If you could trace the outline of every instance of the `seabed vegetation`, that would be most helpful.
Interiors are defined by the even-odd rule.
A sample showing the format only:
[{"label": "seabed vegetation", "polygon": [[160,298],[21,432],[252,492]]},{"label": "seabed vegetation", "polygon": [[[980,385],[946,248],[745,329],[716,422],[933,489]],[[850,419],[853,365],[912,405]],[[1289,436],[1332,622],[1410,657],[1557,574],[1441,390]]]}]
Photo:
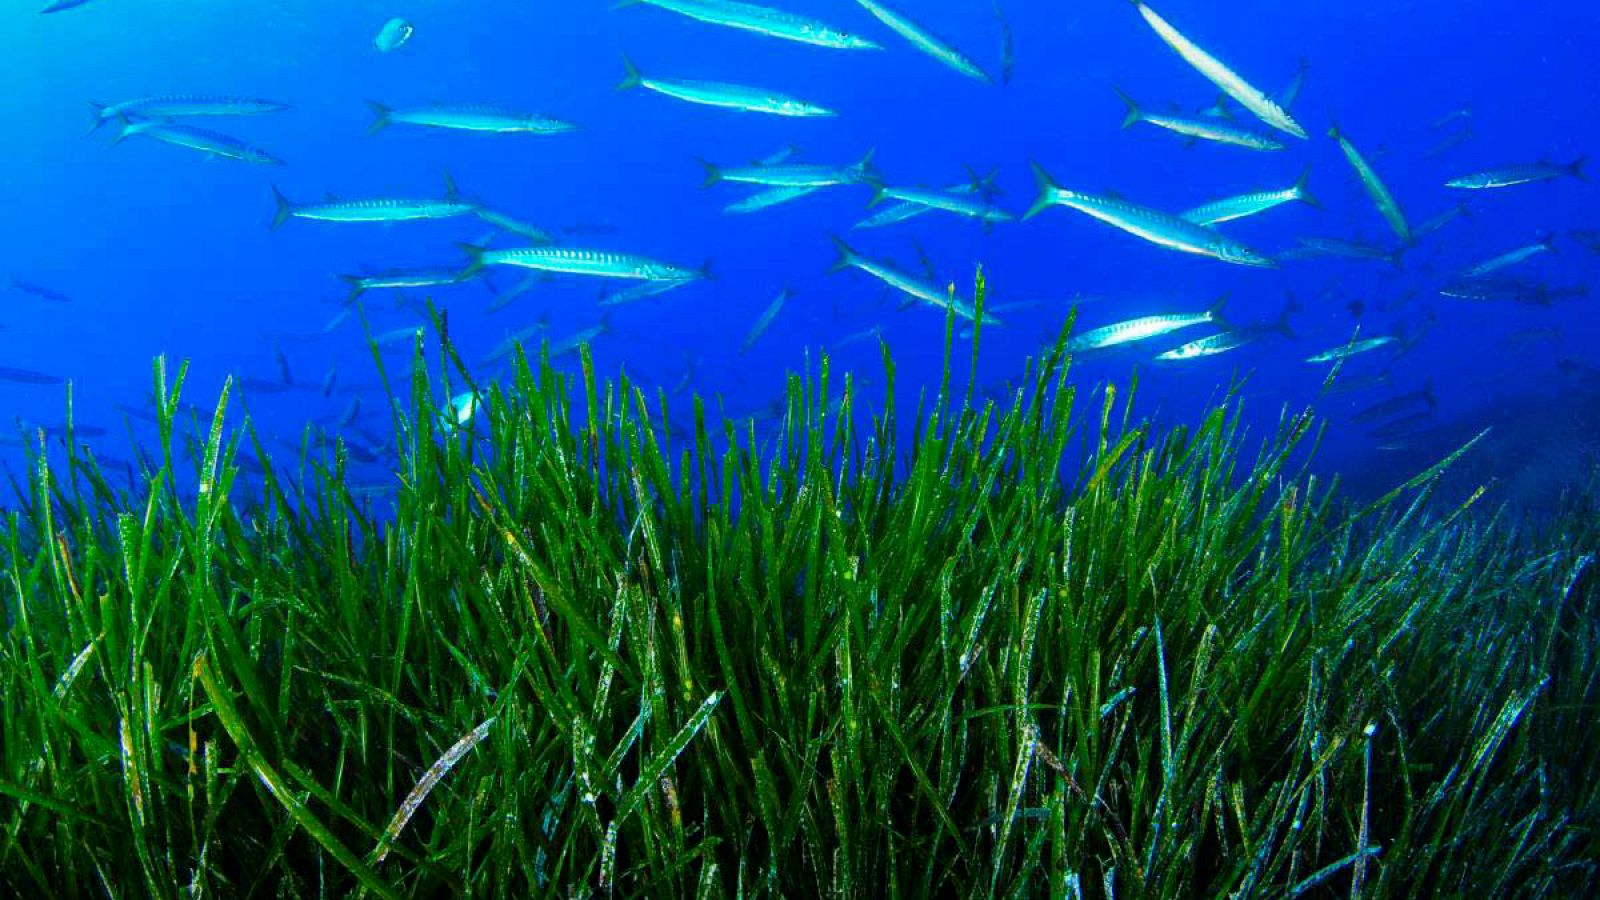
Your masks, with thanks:
[{"label": "seabed vegetation", "polygon": [[[949,378],[907,420],[895,401],[893,362],[875,412],[827,363],[790,378],[782,420],[768,442],[747,423],[711,428],[701,403],[683,441],[670,441],[665,400],[596,373],[587,352],[576,376],[518,355],[513,379],[477,386],[438,335],[444,361],[429,374],[419,337],[408,403],[394,404],[399,483],[384,514],[346,482],[343,461],[277,463],[249,427],[225,428],[226,388],[194,459],[182,452],[183,368],[154,367],[162,447],[149,470],[123,489],[70,444],[64,464],[41,452],[3,526],[5,631],[0,637],[0,894],[31,897],[929,897],[1403,897],[1592,896],[1600,887],[1600,576],[1600,523],[1591,504],[1535,529],[1491,512],[1492,497],[1445,505],[1434,494],[1445,460],[1374,503],[1354,504],[1304,463],[1318,436],[1311,414],[1286,414],[1264,439],[1242,434],[1237,401],[1165,433],[1132,420],[1126,393],[1105,389],[1085,416],[1059,341],[999,403]],[[479,414],[458,428],[434,395],[439,384],[477,392]],[[263,466],[259,489],[240,489],[240,453],[251,446]]]}]

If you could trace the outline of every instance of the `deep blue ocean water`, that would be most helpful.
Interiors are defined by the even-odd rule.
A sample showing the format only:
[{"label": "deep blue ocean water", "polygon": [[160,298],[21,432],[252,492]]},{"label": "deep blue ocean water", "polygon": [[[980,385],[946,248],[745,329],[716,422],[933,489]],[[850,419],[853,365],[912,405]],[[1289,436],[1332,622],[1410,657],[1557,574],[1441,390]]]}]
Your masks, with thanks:
[{"label": "deep blue ocean water", "polygon": [[[1600,20],[1587,4],[1459,2],[1298,3],[1165,0],[1155,10],[1268,94],[1284,89],[1304,59],[1308,76],[1292,111],[1312,135],[1274,154],[1186,141],[1145,123],[1124,130],[1115,84],[1153,111],[1196,112],[1218,92],[1165,45],[1127,2],[1000,2],[1016,48],[1011,82],[984,86],[918,52],[849,0],[773,0],[882,43],[874,53],[823,49],[704,24],[645,4],[617,10],[602,2],[192,3],[98,0],[50,16],[23,2],[0,9],[0,57],[10,74],[1,97],[0,365],[71,379],[77,424],[106,430],[83,440],[101,457],[126,460],[154,431],[124,409],[147,410],[152,356],[192,361],[186,400],[209,407],[227,375],[281,383],[280,351],[297,387],[246,392],[253,422],[287,454],[307,421],[337,422],[364,399],[347,432],[386,433],[389,419],[358,319],[321,334],[346,301],[342,272],[465,263],[457,243],[483,239],[489,229],[475,218],[372,226],[292,220],[273,232],[273,185],[297,202],[377,196],[442,196],[446,170],[465,194],[584,247],[633,252],[691,267],[710,260],[716,279],[604,310],[597,279],[557,278],[491,313],[492,289],[479,280],[426,293],[449,312],[450,338],[485,380],[504,370],[479,361],[508,334],[545,320],[552,342],[606,320],[612,330],[593,344],[598,367],[671,391],[680,417],[696,392],[738,416],[770,406],[789,372],[831,347],[834,363],[881,385],[876,341],[843,339],[878,326],[896,357],[905,404],[936,383],[946,319],[939,309],[911,306],[858,270],[829,274],[835,233],[867,255],[919,273],[924,252],[937,278],[969,294],[977,265],[985,266],[993,304],[1031,302],[983,333],[979,383],[1001,386],[1055,336],[1076,297],[1085,328],[1146,314],[1200,311],[1225,294],[1229,318],[1241,324],[1273,319],[1293,292],[1297,341],[1275,339],[1207,360],[1157,365],[1151,358],[1205,330],[1075,362],[1073,381],[1087,388],[1140,375],[1140,411],[1169,426],[1189,422],[1241,377],[1252,434],[1268,434],[1284,409],[1312,405],[1330,419],[1318,464],[1376,488],[1398,482],[1490,425],[1481,473],[1538,494],[1584,479],[1600,445],[1596,298],[1483,303],[1440,296],[1439,287],[1461,268],[1555,231],[1558,248],[1506,273],[1555,290],[1588,286],[1600,260],[1568,232],[1600,229],[1600,186],[1570,178],[1492,191],[1452,192],[1443,182],[1465,172],[1541,160],[1569,163],[1600,146],[1600,85],[1591,44]],[[1279,269],[1247,268],[1165,250],[1061,207],[991,229],[939,212],[884,230],[851,231],[873,197],[868,186],[838,187],[749,216],[722,211],[752,191],[725,184],[705,188],[699,159],[739,166],[794,145],[797,161],[848,164],[868,152],[887,184],[947,186],[976,171],[998,170],[999,204],[1018,215],[1033,201],[1032,160],[1065,185],[1176,212],[1231,193],[1288,186],[1306,165],[1324,210],[1293,204],[1218,229],[1273,255],[1312,235],[1395,243],[1327,130],[1334,120],[1369,158],[1414,226],[1465,199],[1472,211],[1407,251],[1403,268],[1346,259],[1283,260]],[[138,137],[112,146],[116,122],[88,135],[90,105],[165,93],[265,97],[293,107],[269,116],[194,120],[283,158],[284,167],[253,166]],[[748,83],[791,93],[838,110],[836,118],[789,119],[693,106],[640,90],[617,92],[626,53],[648,75]],[[577,123],[580,130],[560,135],[486,135],[396,125],[369,137],[369,99],[395,107],[489,102]],[[990,0],[899,0],[895,7],[961,48],[1000,80],[1002,29]],[[1412,350],[1353,359],[1347,376],[1389,372],[1391,386],[1320,397],[1326,369],[1303,358],[1349,340],[1360,333],[1421,335]],[[2,382],[0,394],[8,440],[63,422],[66,386]],[[1430,383],[1438,399],[1432,417],[1398,439],[1371,436],[1353,412]],[[363,300],[374,333],[421,322],[419,313],[376,291]],[[794,297],[750,354],[738,352],[747,328],[785,285]],[[377,52],[372,37],[394,15],[414,23],[415,37],[394,53]],[[7,285],[6,276],[69,296],[64,304]],[[1466,126],[1471,136],[1435,157],[1428,152]],[[509,291],[522,273],[496,271],[489,286]],[[11,445],[0,452],[14,471],[26,457]],[[406,348],[385,356],[403,372]],[[382,460],[361,477],[382,481]]]}]

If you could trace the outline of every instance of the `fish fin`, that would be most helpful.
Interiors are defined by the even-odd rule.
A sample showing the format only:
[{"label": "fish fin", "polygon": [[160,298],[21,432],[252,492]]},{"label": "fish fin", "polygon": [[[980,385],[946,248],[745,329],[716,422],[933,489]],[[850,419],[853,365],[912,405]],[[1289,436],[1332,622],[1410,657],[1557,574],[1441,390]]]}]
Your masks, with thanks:
[{"label": "fish fin", "polygon": [[1556,233],[1552,231],[1546,233],[1537,243],[1543,246],[1546,251],[1554,253],[1558,251],[1556,243]]},{"label": "fish fin", "polygon": [[698,160],[705,170],[705,178],[702,184],[702,188],[708,188],[722,181],[723,177],[719,166],[703,159]]},{"label": "fish fin", "polygon": [[829,269],[829,273],[837,272],[850,267],[860,258],[852,248],[836,235],[830,236],[838,255],[834,262]]},{"label": "fish fin", "polygon": [[1112,89],[1128,108],[1121,126],[1125,130],[1141,121],[1143,117],[1142,112],[1136,102],[1118,86],[1112,84]]},{"label": "fish fin", "polygon": [[860,174],[863,180],[870,184],[881,184],[881,179],[872,163],[877,148],[873,147],[868,149],[860,161],[851,168]]},{"label": "fish fin", "polygon": [[1301,311],[1301,307],[1293,293],[1288,291],[1285,305],[1277,321],[1273,326],[1273,330],[1290,340],[1299,340],[1298,334],[1293,330],[1290,319],[1292,315]]},{"label": "fish fin", "polygon": [[86,135],[91,135],[97,132],[105,123],[110,118],[105,115],[107,104],[90,101],[89,104],[93,121],[92,125]]},{"label": "fish fin", "polygon": [[1030,161],[1038,194],[1037,198],[1024,215],[1023,219],[1031,218],[1050,206],[1054,203],[1055,195],[1060,188],[1042,166],[1036,162]]},{"label": "fish fin", "polygon": [[986,200],[991,200],[996,196],[1003,195],[1003,191],[998,186],[996,182],[998,174],[998,169],[991,169],[987,174],[980,174],[970,166],[966,166],[975,192]]},{"label": "fish fin", "polygon": [[887,200],[887,187],[880,185],[874,185],[874,195],[867,207],[869,209],[876,207]]},{"label": "fish fin", "polygon": [[378,101],[367,100],[366,103],[374,115],[374,119],[367,129],[366,136],[374,135],[386,129],[392,122],[391,117],[392,109]]},{"label": "fish fin", "polygon": [[1205,314],[1209,321],[1218,326],[1231,331],[1235,326],[1221,313],[1231,295],[1226,293],[1217,298],[1210,307],[1206,310]]},{"label": "fish fin", "polygon": [[275,185],[271,185],[276,205],[275,212],[269,229],[275,231],[285,223],[293,214],[293,206]]},{"label": "fish fin", "polygon": [[704,280],[716,280],[717,276],[713,268],[714,259],[708,258],[696,271],[699,277]]},{"label": "fish fin", "polygon": [[351,287],[351,291],[346,299],[346,303],[352,303],[362,296],[366,290],[361,276],[346,274],[341,274],[337,277],[346,282]]},{"label": "fish fin", "polygon": [[623,79],[615,88],[619,91],[626,90],[641,86],[643,81],[641,73],[628,56],[624,54],[621,58],[626,71]]},{"label": "fish fin", "polygon": [[1567,174],[1577,179],[1586,181],[1587,179],[1583,169],[1587,161],[1587,157],[1579,157],[1569,164],[1563,167],[1563,171]]},{"label": "fish fin", "polygon": [[1294,185],[1298,199],[1303,203],[1317,209],[1323,209],[1321,201],[1309,190],[1309,179],[1311,172],[1311,167],[1308,163]]},{"label": "fish fin", "polygon": [[464,269],[461,276],[463,280],[486,268],[483,259],[486,249],[482,246],[464,243],[456,244],[469,258],[469,263]]},{"label": "fish fin", "polygon": [[461,195],[457,185],[452,175],[448,169],[443,170],[443,178],[445,190],[445,199],[451,202],[455,202],[461,200]]}]

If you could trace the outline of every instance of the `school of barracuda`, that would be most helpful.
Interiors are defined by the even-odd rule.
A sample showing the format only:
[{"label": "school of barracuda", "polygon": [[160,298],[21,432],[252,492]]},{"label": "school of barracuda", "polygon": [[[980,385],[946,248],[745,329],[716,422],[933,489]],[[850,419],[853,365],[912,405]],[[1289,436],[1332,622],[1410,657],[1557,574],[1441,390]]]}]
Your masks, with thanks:
[{"label": "school of barracuda", "polygon": [[[1321,210],[1308,166],[1297,179],[1183,210],[1166,208],[1150,190],[1134,190],[1137,200],[1060,177],[1049,160],[1030,161],[1038,193],[1025,210],[1000,207],[994,173],[978,173],[935,187],[903,183],[867,149],[857,160],[814,160],[792,145],[760,160],[702,160],[707,197],[729,215],[754,216],[820,191],[865,186],[873,193],[864,218],[838,223],[834,271],[880,283],[929,315],[954,316],[960,335],[1006,326],[1007,303],[981,309],[926,262],[916,271],[857,250],[838,234],[888,227],[924,216],[979,223],[985,228],[1089,228],[1088,219],[1163,249],[1244,267],[1273,270],[1298,260],[1330,258],[1404,268],[1406,253],[1480,207],[1531,185],[1584,179],[1583,161],[1511,160],[1498,168],[1462,172],[1438,185],[1443,212],[1415,225],[1383,179],[1384,162],[1371,135],[1345,133],[1336,122],[1315,128],[1295,105],[1312,69],[1302,59],[1286,89],[1272,95],[1223,61],[1227,46],[1204,47],[1142,0],[1130,0],[1129,29],[1144,29],[1221,94],[1214,106],[1193,112],[1170,109],[1163,98],[1136,98],[1108,82],[1105,89],[1126,105],[1122,128],[1162,129],[1185,143],[1204,142],[1258,153],[1288,155],[1324,136],[1335,143],[1393,239],[1379,242],[1336,235],[1289,235],[1279,250],[1250,246],[1227,233],[1227,224],[1295,203]],[[486,237],[442,249],[436,260],[394,260],[395,268],[340,275],[349,288],[347,304],[320,332],[330,334],[373,292],[444,289],[505,269],[527,273],[516,287],[496,289],[491,312],[552,279],[592,279],[600,291],[591,327],[552,336],[544,319],[510,333],[480,363],[501,364],[521,345],[559,357],[612,331],[605,309],[688,288],[711,277],[709,268],[654,258],[612,237],[606,224],[547,229],[493,207],[491,198],[464,195],[447,173],[437,195],[291,198],[264,179],[263,200],[272,202],[270,227],[337,228],[466,217],[492,229]],[[999,0],[993,2],[1002,62],[993,74],[956,44],[937,35],[906,6],[863,0],[855,23],[828,23],[797,12],[734,0],[622,0],[612,16],[658,16],[661,29],[725,28],[827,51],[905,54],[905,65],[938,65],[1000,91],[1015,69],[1012,34]],[[1066,348],[1077,355],[1131,348],[1162,365],[1184,365],[1259,344],[1299,341],[1290,319],[1303,308],[1291,298],[1276,321],[1233,322],[1223,297],[1118,318],[1091,304]],[[193,153],[276,169],[286,160],[229,135],[224,124],[242,117],[294,114],[287,104],[264,98],[198,95],[140,97],[91,105],[93,135],[110,128],[112,144],[136,137]],[[800,86],[768,85],[737,61],[723,61],[728,80],[705,80],[657,70],[646,47],[617,61],[618,89],[655,94],[656,101],[785,118],[834,117],[838,112]],[[1587,293],[1583,285],[1554,285],[1516,274],[1563,243],[1600,252],[1600,233],[1552,231],[1535,241],[1508,242],[1503,251],[1444,278],[1431,289],[1451,301],[1546,304]],[[371,100],[369,134],[426,129],[559,138],[584,126],[539,112],[467,103],[396,108]],[[1385,447],[1433,429],[1433,388],[1395,385],[1386,367],[1327,381],[1326,392],[1387,392],[1352,418]],[[1340,366],[1358,357],[1395,359],[1426,339],[1432,315],[1404,328],[1371,330],[1358,325],[1342,343],[1291,350],[1307,366]],[[314,384],[297,383],[281,350],[277,378],[243,378],[246,391],[352,391],[331,371]],[[794,292],[774,284],[775,295],[750,325],[729,332],[749,354],[790,306]],[[1441,140],[1425,155],[1439,158],[1472,137],[1471,111],[1460,109],[1432,123]],[[402,17],[384,21],[371,42],[378,52],[393,53],[412,40],[416,28]],[[464,426],[484,406],[471,392],[450,398],[446,422]],[[50,303],[72,301],[57,290],[13,276],[8,289]],[[0,367],[0,381],[56,385],[58,375]],[[377,346],[412,344],[422,326],[411,325],[370,336]],[[1560,341],[1554,329],[1532,329],[1507,338],[1528,346]],[[835,348],[883,336],[882,323],[832,341]],[[328,426],[348,427],[363,414],[358,395]],[[354,455],[377,454],[378,441],[345,436]],[[95,0],[56,0],[44,14],[91,7]],[[1253,154],[1242,152],[1235,165],[1249,167]]]}]

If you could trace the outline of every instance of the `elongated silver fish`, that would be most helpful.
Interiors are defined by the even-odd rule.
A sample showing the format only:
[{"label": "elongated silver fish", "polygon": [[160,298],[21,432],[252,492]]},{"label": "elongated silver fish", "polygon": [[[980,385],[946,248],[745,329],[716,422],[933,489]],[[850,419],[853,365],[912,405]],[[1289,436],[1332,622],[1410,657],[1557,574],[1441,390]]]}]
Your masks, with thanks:
[{"label": "elongated silver fish", "polygon": [[1562,177],[1570,177],[1581,180],[1587,180],[1583,170],[1586,160],[1584,156],[1564,165],[1541,162],[1503,167],[1464,175],[1447,181],[1446,186],[1451,188],[1477,190],[1499,188],[1546,181]]},{"label": "elongated silver fish", "polygon": [[1076,192],[1059,187],[1038,164],[1034,162],[1033,169],[1039,192],[1038,198],[1023,218],[1029,218],[1053,205],[1065,205],[1129,233],[1161,246],[1187,253],[1210,257],[1233,264],[1272,268],[1278,263],[1245,245],[1210,228],[1195,224],[1177,216],[1120,199]]},{"label": "elongated silver fish", "polygon": [[1269,126],[1302,139],[1309,137],[1305,131],[1283,108],[1264,93],[1250,84],[1224,64],[1192,42],[1140,0],[1130,0],[1146,21],[1167,44],[1195,69],[1243,107]]},{"label": "elongated silver fish", "polygon": [[172,145],[194,150],[216,157],[231,159],[259,165],[284,165],[283,161],[265,150],[251,146],[230,136],[207,130],[177,123],[155,120],[130,121],[124,117],[122,130],[111,143],[116,144],[132,136],[144,136]]},{"label": "elongated silver fish", "polygon": [[288,104],[263,99],[199,95],[164,95],[138,98],[113,104],[89,103],[94,120],[93,130],[108,122],[126,117],[131,119],[239,116],[260,115],[287,110]]},{"label": "elongated silver fish", "polygon": [[1209,309],[1199,313],[1163,314],[1139,317],[1089,330],[1069,338],[1065,345],[1066,350],[1077,352],[1105,349],[1164,336],[1180,330],[1208,324],[1228,325],[1221,312],[1227,297],[1219,298]]},{"label": "elongated silver fish", "polygon": [[551,243],[553,239],[549,232],[537,226],[526,223],[504,213],[479,205],[474,208],[473,212],[479,219],[504,231],[515,234],[533,244]]},{"label": "elongated silver fish", "polygon": [[491,249],[463,243],[461,247],[468,255],[471,261],[464,274],[470,275],[486,266],[501,265],[564,274],[651,281],[686,281],[709,277],[707,270],[693,270],[637,255],[590,249],[559,247],[535,247]]},{"label": "elongated silver fish", "polygon": [[92,2],[92,0],[57,0],[39,11],[42,14],[47,14],[54,13],[82,6]]},{"label": "elongated silver fish", "polygon": [[874,0],[858,0],[859,4],[884,24],[918,49],[959,73],[987,84],[992,84],[993,80],[981,67],[952,45],[929,32],[902,14]]},{"label": "elongated silver fish", "polygon": [[1293,185],[1284,189],[1243,194],[1216,201],[1184,212],[1179,217],[1198,225],[1210,226],[1258,214],[1286,203],[1297,201],[1315,208],[1321,208],[1321,204],[1308,188],[1310,170],[1309,165]]},{"label": "elongated silver fish", "polygon": [[346,302],[354,301],[367,291],[378,289],[400,289],[443,286],[458,283],[464,279],[459,269],[428,268],[420,269],[394,270],[380,273],[357,275],[345,274],[338,276],[352,288]]},{"label": "elongated silver fish", "polygon": [[1339,145],[1350,164],[1355,169],[1362,184],[1381,214],[1403,246],[1410,246],[1414,240],[1403,213],[1394,197],[1377,173],[1362,155],[1335,125],[1328,133]]},{"label": "elongated silver fish", "polygon": [[1309,363],[1325,363],[1338,361],[1393,345],[1399,345],[1403,343],[1399,337],[1394,335],[1382,335],[1376,337],[1351,341],[1347,343],[1313,355],[1305,359]]},{"label": "elongated silver fish", "polygon": [[1300,309],[1292,297],[1276,322],[1234,328],[1187,343],[1157,355],[1157,361],[1185,361],[1218,355],[1254,344],[1268,337],[1279,336],[1292,340],[1298,339],[1290,324],[1290,316]]},{"label": "elongated silver fish", "polygon": [[1555,236],[1551,234],[1536,242],[1516,248],[1466,268],[1459,273],[1459,277],[1470,279],[1479,278],[1508,267],[1541,253],[1555,251]]},{"label": "elongated silver fish", "polygon": [[832,117],[838,115],[831,109],[771,90],[743,85],[712,81],[660,79],[643,76],[626,55],[623,59],[627,74],[617,87],[618,91],[637,87],[687,102],[721,108],[791,117]]},{"label": "elongated silver fish", "polygon": [[926,189],[879,187],[873,201],[874,205],[889,199],[952,213],[981,221],[986,224],[1015,221],[1015,217],[1010,213],[991,204],[985,199],[974,192],[949,192]]},{"label": "elongated silver fish", "polygon": [[722,181],[760,185],[770,187],[815,188],[877,182],[877,177],[871,165],[872,151],[868,152],[861,161],[851,166],[802,163],[788,163],[724,168],[701,159],[706,174],[702,187],[709,187]]},{"label": "elongated silver fish", "polygon": [[1187,137],[1261,151],[1276,151],[1285,149],[1285,144],[1273,136],[1237,127],[1220,118],[1193,118],[1149,112],[1143,109],[1128,95],[1120,89],[1112,86],[1127,107],[1127,112],[1122,124],[1124,130],[1142,121]]},{"label": "elongated silver fish", "polygon": [[1318,237],[1299,237],[1298,241],[1307,256],[1323,256],[1388,262],[1396,268],[1403,268],[1403,256],[1406,248],[1390,250],[1367,243],[1336,238]]},{"label": "elongated silver fish", "polygon": [[[839,255],[829,272],[837,272],[849,268],[856,268],[915,299],[936,307],[953,311],[957,317],[970,321],[976,321],[976,311],[972,302],[957,296],[952,289],[942,289],[933,283],[908,275],[886,264],[863,257],[837,236],[832,238]],[[996,325],[1002,324],[990,314],[984,313],[983,324]]]},{"label": "elongated silver fish", "polygon": [[819,187],[794,187],[781,186],[767,188],[724,207],[724,212],[731,214],[743,214],[755,212],[795,200],[819,190]]},{"label": "elongated silver fish", "polygon": [[1466,202],[1462,201],[1457,203],[1450,208],[1416,226],[1413,230],[1413,237],[1419,239],[1433,233],[1454,220],[1461,217],[1470,218],[1471,212]]},{"label": "elongated silver fish", "polygon": [[448,218],[476,213],[476,205],[461,198],[452,179],[446,174],[446,197],[442,199],[423,199],[385,197],[354,200],[331,199],[322,203],[294,205],[274,186],[276,209],[271,227],[274,231],[292,217],[331,222],[356,223],[393,222]]},{"label": "elongated silver fish", "polygon": [[681,287],[699,279],[695,277],[681,279],[672,279],[650,280],[633,285],[605,296],[598,302],[601,307],[627,304],[658,295]]},{"label": "elongated silver fish", "polygon": [[375,134],[396,123],[452,130],[494,133],[555,134],[576,130],[576,125],[537,114],[509,110],[491,105],[438,105],[409,109],[395,109],[370,99],[367,103],[374,114],[374,121],[368,126],[367,135]]},{"label": "elongated silver fish", "polygon": [[[852,225],[852,229],[864,229],[882,227],[907,221],[935,211],[933,207],[912,202],[900,201],[892,204]],[[998,193],[995,183],[996,172],[981,176],[969,169],[971,180],[951,185],[943,189],[944,194],[976,194],[988,199]]]},{"label": "elongated silver fish", "polygon": [[828,25],[815,19],[781,10],[733,0],[620,0],[614,8],[636,5],[647,5],[674,12],[705,23],[749,31],[771,37],[834,49],[882,49],[875,42]]},{"label": "elongated silver fish", "polygon": [[786,285],[774,299],[763,311],[744,337],[740,350],[741,355],[747,353],[766,332],[785,304],[792,296],[792,292]]}]

